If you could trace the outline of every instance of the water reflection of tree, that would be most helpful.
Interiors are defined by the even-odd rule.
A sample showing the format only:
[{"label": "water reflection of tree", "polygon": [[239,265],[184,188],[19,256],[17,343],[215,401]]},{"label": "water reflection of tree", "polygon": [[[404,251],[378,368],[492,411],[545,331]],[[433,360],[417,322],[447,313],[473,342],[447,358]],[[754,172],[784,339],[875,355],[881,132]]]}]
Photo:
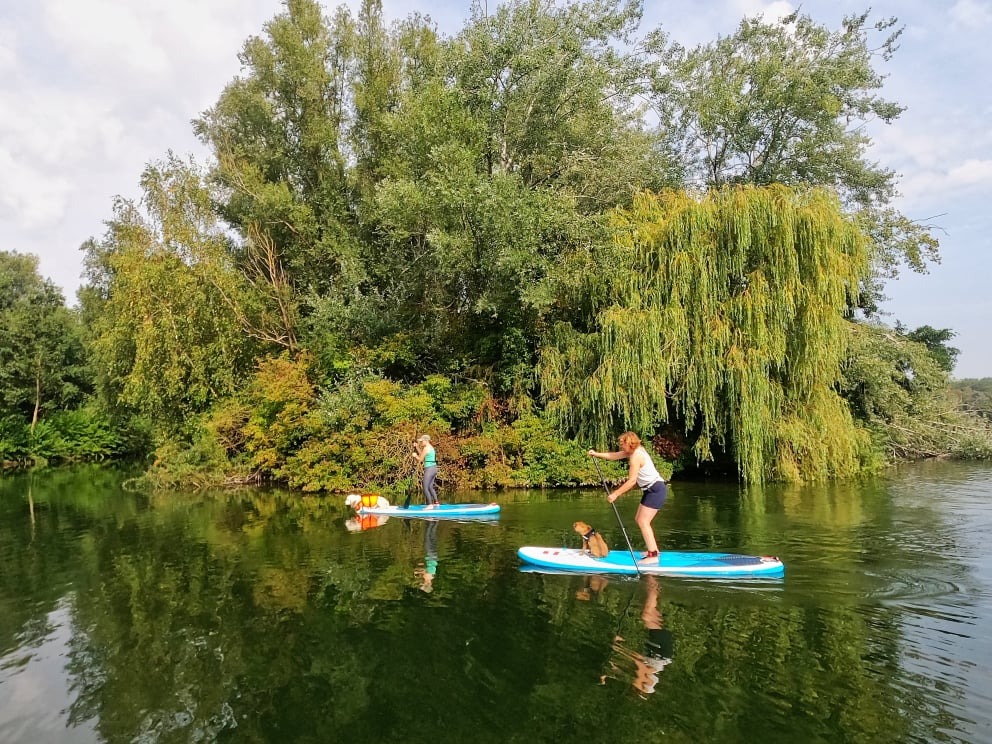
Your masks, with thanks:
[{"label": "water reflection of tree", "polygon": [[[118,500],[81,488],[35,492],[36,525],[33,543],[26,510],[14,519],[5,500],[0,545],[13,559],[0,574],[0,606],[8,645],[72,585],[75,634],[68,663],[73,686],[72,721],[95,719],[104,739],[117,742],[157,732],[159,741],[222,738],[241,741],[378,741],[401,736],[406,741],[458,741],[655,741],[662,730],[671,741],[736,741],[746,732],[752,740],[882,742],[940,738],[931,702],[888,684],[886,664],[898,675],[898,627],[853,607],[782,605],[735,594],[732,602],[682,603],[665,594],[664,623],[679,639],[677,662],[665,668],[657,693],[646,702],[629,694],[629,684],[600,686],[594,683],[608,661],[618,621],[629,599],[641,606],[643,583],[616,581],[597,591],[580,579],[519,576],[511,544],[518,536],[453,527],[442,534],[446,571],[429,603],[411,587],[411,575],[425,555],[422,531],[375,530],[361,536],[361,549],[339,523],[345,514],[322,501],[281,493],[235,494],[208,501],[161,500],[151,512],[135,508],[134,496]],[[621,634],[632,645],[647,640],[643,620],[634,613]],[[49,594],[22,602],[34,586]],[[575,596],[588,588],[591,602]],[[63,539],[66,529],[82,539]]]}]

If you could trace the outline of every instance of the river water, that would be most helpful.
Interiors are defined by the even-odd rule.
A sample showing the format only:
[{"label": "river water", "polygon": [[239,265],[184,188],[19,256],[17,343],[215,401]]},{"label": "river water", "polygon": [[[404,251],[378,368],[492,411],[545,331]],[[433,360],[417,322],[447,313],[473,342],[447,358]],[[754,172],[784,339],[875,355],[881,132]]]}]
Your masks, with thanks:
[{"label": "river water", "polygon": [[[866,481],[745,489],[732,484],[676,483],[655,525],[663,548],[779,555],[787,566],[784,579],[756,581],[612,578],[524,572],[514,552],[521,545],[579,546],[570,524],[579,518],[593,525],[616,548],[625,546],[620,527],[601,490],[441,494],[450,501],[500,501],[501,517],[493,522],[463,523],[391,519],[381,524],[348,522],[342,499],[272,490],[156,495],[124,491],[120,472],[90,468],[0,479],[0,742],[631,742],[992,742],[992,466],[925,462]],[[641,546],[633,520],[636,499],[628,495],[617,504],[636,548]]]}]

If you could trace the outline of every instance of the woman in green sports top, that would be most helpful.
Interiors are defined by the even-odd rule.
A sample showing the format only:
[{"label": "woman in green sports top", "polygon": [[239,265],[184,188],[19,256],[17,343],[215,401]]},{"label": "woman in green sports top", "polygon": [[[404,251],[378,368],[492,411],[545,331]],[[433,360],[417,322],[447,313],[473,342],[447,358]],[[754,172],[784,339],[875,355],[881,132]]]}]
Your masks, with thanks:
[{"label": "woman in green sports top", "polygon": [[423,477],[423,490],[425,497],[425,502],[428,508],[439,505],[437,490],[435,482],[437,475],[437,464],[435,448],[431,445],[430,435],[424,434],[417,438],[415,445],[416,450],[415,459],[424,466]]}]

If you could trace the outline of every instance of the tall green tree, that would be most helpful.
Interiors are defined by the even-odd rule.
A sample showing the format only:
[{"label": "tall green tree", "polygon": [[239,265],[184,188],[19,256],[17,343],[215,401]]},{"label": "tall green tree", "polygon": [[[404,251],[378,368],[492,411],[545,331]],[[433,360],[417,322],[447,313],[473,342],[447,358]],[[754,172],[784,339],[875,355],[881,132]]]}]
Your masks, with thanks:
[{"label": "tall green tree", "polygon": [[843,214],[836,199],[824,190],[793,190],[783,186],[726,187],[696,198],[680,192],[638,195],[632,208],[615,212],[616,244],[595,258],[594,265],[609,262],[624,268],[614,273],[591,271],[572,290],[590,299],[588,317],[558,324],[542,358],[539,373],[549,410],[565,428],[586,441],[602,444],[613,434],[628,428],[650,437],[665,421],[679,425],[693,439],[696,458],[711,459],[716,448],[731,454],[744,481],[778,478],[800,480],[858,471],[866,442],[836,388],[847,347],[845,309],[867,267],[868,251],[865,235]]},{"label": "tall green tree", "polygon": [[119,407],[148,416],[159,433],[179,432],[188,418],[235,391],[258,347],[245,332],[236,297],[241,287],[229,237],[213,212],[213,204],[197,170],[173,158],[146,168],[142,178],[143,198],[141,203],[118,199],[104,240],[86,244],[89,290],[82,295],[100,387],[112,410]]},{"label": "tall green tree", "polygon": [[636,188],[657,188],[671,184],[674,166],[656,146],[656,140],[644,125],[648,63],[637,51],[628,51],[634,43],[642,8],[641,3],[618,0],[596,0],[562,5],[548,0],[514,0],[500,4],[489,14],[488,4],[475,0],[467,27],[453,40],[453,76],[471,114],[481,127],[480,155],[487,173],[519,173],[528,186],[548,186],[569,191],[586,208],[595,211],[629,201]]},{"label": "tall green tree", "polygon": [[31,431],[45,412],[63,410],[79,405],[91,388],[87,380],[86,359],[78,319],[66,306],[62,294],[52,282],[39,276],[37,257],[13,252],[0,252],[0,417],[16,417],[30,422]]},{"label": "tall green tree", "polygon": [[672,182],[671,167],[643,125],[637,97],[645,91],[643,60],[615,50],[636,29],[640,5],[615,2],[576,3],[563,7],[547,2],[521,0],[498,5],[491,15],[477,2],[465,30],[439,47],[428,34],[409,25],[401,30],[396,46],[405,57],[399,95],[388,102],[395,107],[382,121],[390,133],[378,141],[392,146],[368,207],[361,210],[370,239],[369,276],[362,298],[370,324],[366,339],[397,362],[386,370],[401,374],[416,370],[467,371],[491,381],[501,393],[528,378],[550,298],[543,281],[560,255],[599,230],[595,218],[604,208],[628,202],[635,189]]},{"label": "tall green tree", "polygon": [[897,322],[896,330],[904,335],[910,340],[922,344],[927,347],[938,365],[944,372],[951,373],[954,368],[956,359],[961,351],[947,344],[956,334],[952,329],[938,329],[928,325],[921,326],[911,331]]},{"label": "tall green tree", "polygon": [[847,210],[856,216],[873,240],[874,274],[861,301],[871,310],[880,297],[880,279],[894,274],[900,262],[919,272],[925,270],[926,262],[938,260],[938,244],[930,229],[898,212],[891,204],[897,193],[897,174],[869,159],[869,128],[874,122],[891,123],[904,109],[879,95],[885,79],[875,68],[875,62],[890,59],[901,31],[892,17],[869,26],[869,13],[846,17],[838,30],[832,30],[797,11],[777,22],[746,18],[732,35],[689,49],[666,43],[659,34],[653,38],[654,49],[663,49],[665,63],[654,84],[663,133],[686,166],[689,183],[713,187],[739,183],[829,186],[838,192]]},{"label": "tall green tree", "polygon": [[248,39],[240,56],[245,73],[226,86],[217,103],[194,122],[194,129],[203,142],[212,148],[217,164],[212,176],[221,190],[220,213],[231,225],[245,233],[252,224],[258,225],[268,235],[286,267],[288,279],[297,293],[315,292],[324,296],[349,289],[359,268],[356,258],[355,220],[348,173],[350,153],[345,132],[350,115],[349,69],[354,59],[355,27],[349,12],[343,7],[328,23],[317,0],[285,0],[285,11],[266,24],[263,34]]},{"label": "tall green tree", "polygon": [[851,323],[848,356],[843,365],[839,388],[858,420],[868,428],[878,449],[889,462],[948,456],[965,458],[988,459],[992,454],[992,430],[973,407],[964,406],[949,388],[947,360],[934,350],[933,343],[943,344],[949,336],[932,328],[916,336],[875,323]]},{"label": "tall green tree", "polygon": [[403,52],[402,37],[410,31],[424,32],[433,40],[434,32],[416,18],[408,21],[400,32],[390,32],[385,25],[381,0],[362,0],[354,40],[354,70],[350,81],[354,105],[354,116],[350,131],[350,138],[355,154],[355,174],[360,198],[368,195],[369,190],[384,176],[388,167],[387,159],[394,147],[388,120],[398,106],[404,80],[403,63],[411,58]]}]

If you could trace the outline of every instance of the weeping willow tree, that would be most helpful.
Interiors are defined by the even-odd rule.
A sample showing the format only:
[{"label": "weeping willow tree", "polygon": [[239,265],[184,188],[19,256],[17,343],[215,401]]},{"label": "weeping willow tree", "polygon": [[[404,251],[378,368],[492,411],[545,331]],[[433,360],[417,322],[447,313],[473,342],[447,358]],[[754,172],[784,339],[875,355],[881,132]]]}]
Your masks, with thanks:
[{"label": "weeping willow tree", "polygon": [[611,435],[628,428],[649,436],[665,423],[682,426],[699,460],[713,459],[715,447],[733,456],[742,479],[753,483],[766,479],[805,480],[857,472],[869,449],[869,438],[854,422],[847,404],[836,391],[846,348],[846,312],[869,265],[866,236],[843,214],[837,198],[826,190],[777,186],[723,188],[698,197],[683,192],[639,193],[630,208],[613,212],[614,243],[585,255],[583,277],[572,284],[586,311],[554,327],[542,352],[538,374],[549,412],[564,430],[602,446]]}]

